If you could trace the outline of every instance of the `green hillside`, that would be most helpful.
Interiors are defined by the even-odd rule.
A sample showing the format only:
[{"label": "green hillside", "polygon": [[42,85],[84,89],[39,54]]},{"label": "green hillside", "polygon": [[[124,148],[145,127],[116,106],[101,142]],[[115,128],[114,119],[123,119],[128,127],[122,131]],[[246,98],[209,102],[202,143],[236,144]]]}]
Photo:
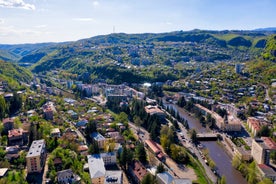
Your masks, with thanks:
[{"label": "green hillside", "polygon": [[267,60],[271,61],[276,62],[276,35],[272,35],[272,37],[271,35],[267,41],[267,43],[265,49],[263,53],[263,57],[266,61]]},{"label": "green hillside", "polygon": [[22,82],[29,82],[32,80],[32,76],[31,72],[24,68],[18,66],[14,64],[0,60],[0,80],[3,81],[8,81],[9,87],[15,89],[19,87],[19,83]]},{"label": "green hillside", "polygon": [[261,82],[270,85],[270,84],[272,81],[272,79],[276,79],[276,35],[271,35],[267,40],[267,42],[264,50],[261,57],[259,59],[255,60],[252,61],[247,64],[250,74],[255,78]]}]

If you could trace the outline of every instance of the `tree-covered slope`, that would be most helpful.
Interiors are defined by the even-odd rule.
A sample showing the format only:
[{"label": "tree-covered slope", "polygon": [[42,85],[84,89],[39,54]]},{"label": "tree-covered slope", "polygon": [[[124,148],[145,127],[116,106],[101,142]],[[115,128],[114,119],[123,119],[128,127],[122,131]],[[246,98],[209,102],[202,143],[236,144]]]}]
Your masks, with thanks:
[{"label": "tree-covered slope", "polygon": [[18,88],[20,82],[29,82],[32,80],[32,76],[31,72],[26,69],[11,63],[0,60],[0,80],[3,81],[7,81],[10,87],[13,88]]},{"label": "tree-covered slope", "polygon": [[263,57],[265,60],[269,60],[275,62],[276,62],[276,35],[273,35],[269,37],[267,41],[267,43],[265,49],[263,53]]},{"label": "tree-covered slope", "polygon": [[248,66],[249,72],[252,76],[258,80],[263,83],[270,84],[272,81],[272,79],[276,79],[276,35],[271,35],[267,40],[266,45],[261,57],[259,59],[249,62],[247,66]]}]

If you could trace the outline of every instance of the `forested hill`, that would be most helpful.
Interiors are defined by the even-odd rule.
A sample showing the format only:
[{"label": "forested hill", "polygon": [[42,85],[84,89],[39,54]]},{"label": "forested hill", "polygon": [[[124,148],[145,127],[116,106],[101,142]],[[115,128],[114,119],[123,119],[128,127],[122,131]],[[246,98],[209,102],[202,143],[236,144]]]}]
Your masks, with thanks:
[{"label": "forested hill", "polygon": [[11,89],[15,89],[19,88],[19,86],[20,82],[24,82],[28,83],[32,80],[32,76],[31,72],[24,68],[11,63],[0,60],[0,81],[7,81],[9,86]]},{"label": "forested hill", "polygon": [[276,62],[276,34],[273,35],[269,37],[265,48],[263,53],[263,57],[265,60],[269,60],[275,62]]},{"label": "forested hill", "polygon": [[267,41],[266,46],[263,52],[259,58],[257,59],[252,60],[252,61],[247,63],[247,66],[249,70],[250,75],[251,75],[256,79],[263,83],[265,83],[269,85],[276,79],[276,34],[272,35],[267,39]]}]

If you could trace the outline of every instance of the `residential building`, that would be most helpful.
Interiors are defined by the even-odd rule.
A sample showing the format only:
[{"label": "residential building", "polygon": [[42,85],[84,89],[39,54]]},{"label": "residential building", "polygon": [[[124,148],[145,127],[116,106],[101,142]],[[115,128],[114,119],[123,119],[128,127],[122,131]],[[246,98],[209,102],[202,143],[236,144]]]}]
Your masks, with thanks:
[{"label": "residential building", "polygon": [[128,167],[129,171],[133,178],[133,179],[136,183],[140,183],[142,180],[146,175],[148,173],[146,169],[143,164],[139,161],[138,160],[134,160],[130,167]]},{"label": "residential building", "polygon": [[103,149],[105,145],[105,141],[106,141],[105,137],[101,135],[101,134],[97,132],[94,132],[90,134],[90,137],[97,142],[100,149]]},{"label": "residential building", "polygon": [[105,178],[106,170],[104,166],[104,162],[100,155],[98,154],[94,154],[96,155],[89,155],[87,156],[88,160],[88,164],[89,170],[91,181],[94,184],[104,184]]},{"label": "residential building", "polygon": [[248,117],[247,122],[248,127],[251,132],[253,134],[254,138],[260,130],[261,128],[261,124],[260,120],[254,117]]},{"label": "residential building", "polygon": [[150,150],[151,151],[161,160],[162,160],[166,157],[165,156],[161,150],[154,141],[153,141],[149,139],[147,140],[145,140],[145,144]]},{"label": "residential building", "polygon": [[262,164],[258,164],[258,167],[257,168],[259,169],[260,173],[263,178],[267,178],[271,179],[275,184],[276,178],[276,173],[273,168],[269,167],[268,165]]},{"label": "residential building", "polygon": [[236,64],[235,65],[235,70],[236,74],[240,74],[242,71],[242,65],[238,63]]},{"label": "residential building", "polygon": [[148,105],[149,106],[145,106],[145,109],[146,113],[150,114],[151,115],[156,115],[161,117],[165,117],[166,115],[163,111],[156,106]]},{"label": "residential building", "polygon": [[0,168],[0,178],[5,177],[7,175],[8,169],[9,168]]},{"label": "residential building", "polygon": [[172,177],[168,172],[162,172],[164,173],[159,173],[156,175],[157,183],[160,184],[171,184],[174,178],[173,179],[173,175]]},{"label": "residential building", "polygon": [[8,132],[8,131],[13,129],[14,127],[14,119],[12,118],[7,118],[3,119],[2,123],[3,121],[4,130],[2,131],[7,132]]},{"label": "residential building", "polygon": [[251,153],[254,159],[257,163],[258,164],[264,164],[269,165],[270,155],[270,151],[272,150],[276,150],[276,144],[271,138],[265,137],[261,137],[261,139],[254,139],[252,143],[252,149]]},{"label": "residential building", "polygon": [[58,171],[57,174],[57,182],[60,184],[70,184],[74,183],[75,184],[80,183],[81,178],[70,169],[68,169],[66,170]]},{"label": "residential building", "polygon": [[104,184],[122,184],[123,182],[123,176],[122,171],[106,171]]},{"label": "residential building", "polygon": [[22,146],[24,142],[23,141],[23,129],[11,129],[13,130],[9,130],[8,133],[8,145],[11,146],[17,145]]},{"label": "residential building", "polygon": [[52,109],[51,108],[47,108],[43,110],[44,112],[44,116],[46,120],[53,120],[53,116],[54,114]]},{"label": "residential building", "polygon": [[103,160],[105,166],[108,165],[112,165],[116,164],[116,158],[117,156],[115,152],[109,152],[107,153],[101,153],[100,155]]},{"label": "residential building", "polygon": [[88,154],[88,146],[86,145],[80,145],[78,148],[79,153],[82,155],[87,156]]},{"label": "residential building", "polygon": [[186,178],[174,178],[171,174],[167,172],[162,172],[164,173],[159,173],[156,175],[156,179],[158,184],[192,184],[192,181],[190,179]]},{"label": "residential building", "polygon": [[26,158],[27,172],[29,173],[33,173],[40,172],[43,170],[45,162],[46,157],[46,153],[45,142],[42,138],[42,140],[37,140],[33,141],[31,146],[27,154]]},{"label": "residential building", "polygon": [[52,129],[51,133],[51,137],[54,137],[59,138],[61,136],[59,128],[56,128]]},{"label": "residential building", "polygon": [[250,161],[252,159],[251,152],[244,149],[245,148],[235,146],[234,149],[234,154],[238,156],[241,160],[246,161]]},{"label": "residential building", "polygon": [[173,180],[172,184],[192,184],[192,181],[190,179],[186,178],[178,178],[180,179],[177,178]]}]

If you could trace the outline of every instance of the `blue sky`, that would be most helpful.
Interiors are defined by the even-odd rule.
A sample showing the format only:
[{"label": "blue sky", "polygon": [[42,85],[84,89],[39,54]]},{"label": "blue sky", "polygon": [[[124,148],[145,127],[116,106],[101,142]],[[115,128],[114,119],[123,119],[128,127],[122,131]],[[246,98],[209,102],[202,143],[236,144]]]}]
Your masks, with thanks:
[{"label": "blue sky", "polygon": [[18,43],[55,42],[66,41],[70,41],[100,35],[112,33],[115,26],[115,32],[135,33],[156,32],[171,32],[169,31],[200,29],[218,30],[233,29],[244,30],[267,27],[276,27],[276,1],[274,0],[167,0],[0,0],[0,44],[7,43],[13,44]]}]

